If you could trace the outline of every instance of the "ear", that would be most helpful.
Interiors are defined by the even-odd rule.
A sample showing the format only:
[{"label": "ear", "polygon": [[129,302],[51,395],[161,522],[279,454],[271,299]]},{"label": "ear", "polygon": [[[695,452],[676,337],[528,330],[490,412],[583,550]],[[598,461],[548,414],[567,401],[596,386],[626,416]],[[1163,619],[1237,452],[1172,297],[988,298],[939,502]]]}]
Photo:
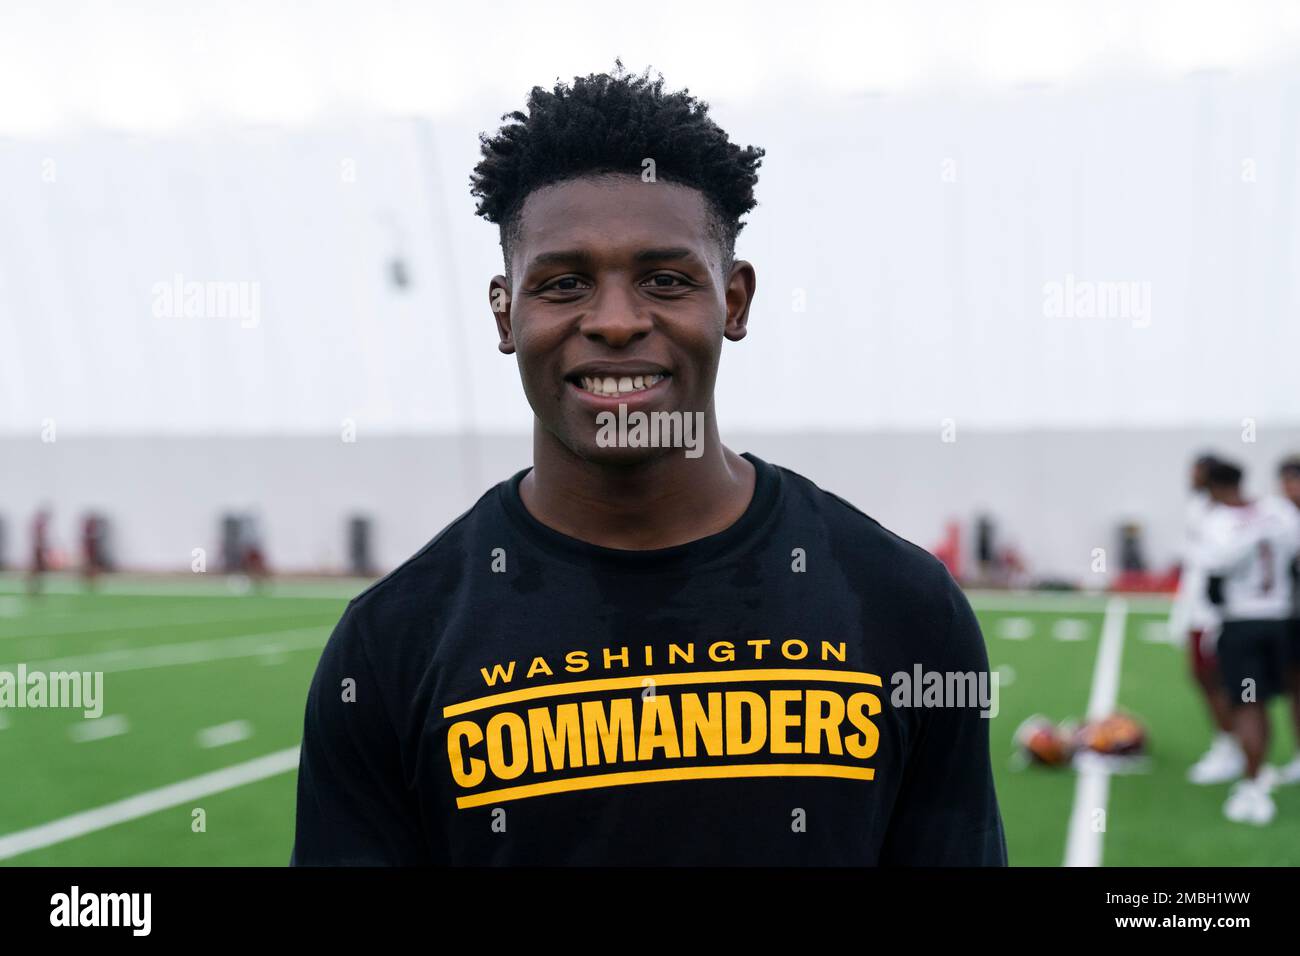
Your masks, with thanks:
[{"label": "ear", "polygon": [[508,281],[504,275],[497,275],[492,278],[489,285],[489,302],[497,326],[499,337],[498,349],[505,354],[512,354],[515,350],[512,327],[510,291]]},{"label": "ear", "polygon": [[747,324],[749,312],[756,286],[756,275],[753,266],[745,260],[737,260],[732,267],[725,291],[725,298],[727,310],[723,336],[732,341],[738,341],[744,338],[747,333]]}]

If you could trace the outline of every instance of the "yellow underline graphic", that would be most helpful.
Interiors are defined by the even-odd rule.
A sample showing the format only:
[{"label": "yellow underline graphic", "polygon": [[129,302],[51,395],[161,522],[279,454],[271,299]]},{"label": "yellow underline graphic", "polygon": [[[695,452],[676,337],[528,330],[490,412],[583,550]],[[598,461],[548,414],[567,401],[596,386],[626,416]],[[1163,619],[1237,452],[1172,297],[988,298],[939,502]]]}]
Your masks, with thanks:
[{"label": "yellow underline graphic", "polygon": [[874,779],[874,769],[827,764],[801,764],[748,764],[724,766],[682,767],[598,774],[493,790],[457,798],[458,810],[551,794],[645,783],[708,779],[756,777],[830,777],[870,781]]},{"label": "yellow underline graphic", "polygon": [[523,688],[477,698],[444,707],[443,717],[451,717],[487,708],[524,701],[564,695],[573,695],[644,687],[647,680],[656,686],[774,681],[812,681],[862,684],[880,687],[882,682],[879,676],[870,673],[821,669],[783,668],[660,674],[595,679]]}]

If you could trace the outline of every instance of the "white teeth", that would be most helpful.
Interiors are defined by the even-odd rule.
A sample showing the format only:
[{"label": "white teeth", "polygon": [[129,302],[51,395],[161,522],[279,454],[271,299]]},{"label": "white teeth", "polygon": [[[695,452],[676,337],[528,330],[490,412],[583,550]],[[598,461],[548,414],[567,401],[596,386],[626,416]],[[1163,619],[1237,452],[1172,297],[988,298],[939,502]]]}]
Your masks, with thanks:
[{"label": "white teeth", "polygon": [[580,376],[580,382],[583,389],[593,394],[607,396],[615,396],[631,393],[652,387],[665,378],[661,373],[652,375],[624,376],[617,379],[609,376],[603,377]]}]

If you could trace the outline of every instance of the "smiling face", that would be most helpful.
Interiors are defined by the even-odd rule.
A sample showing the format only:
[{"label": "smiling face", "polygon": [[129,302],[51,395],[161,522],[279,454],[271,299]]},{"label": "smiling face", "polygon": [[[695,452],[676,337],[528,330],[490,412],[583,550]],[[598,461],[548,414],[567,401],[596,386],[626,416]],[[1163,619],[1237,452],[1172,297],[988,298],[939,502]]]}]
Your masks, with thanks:
[{"label": "smiling face", "polygon": [[632,464],[681,450],[658,448],[601,448],[597,442],[597,414],[627,405],[627,411],[704,413],[712,426],[714,388],[723,338],[742,339],[755,283],[753,267],[740,260],[722,275],[723,252],[702,192],[668,182],[647,183],[633,175],[608,175],[569,180],[534,191],[524,203],[511,251],[511,281],[495,276],[490,289],[503,352],[516,354],[525,394],[543,430],[580,459],[607,464]]}]

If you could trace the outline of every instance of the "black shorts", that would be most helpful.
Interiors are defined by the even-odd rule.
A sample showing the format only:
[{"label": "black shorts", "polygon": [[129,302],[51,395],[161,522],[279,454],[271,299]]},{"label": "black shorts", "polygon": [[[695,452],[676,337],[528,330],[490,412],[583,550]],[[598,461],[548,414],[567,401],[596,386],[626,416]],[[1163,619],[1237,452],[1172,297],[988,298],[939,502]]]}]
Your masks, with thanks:
[{"label": "black shorts", "polygon": [[1285,620],[1239,620],[1224,622],[1216,644],[1220,669],[1229,700],[1234,705],[1253,702],[1264,702],[1285,690],[1287,670],[1292,660],[1290,623]]}]

